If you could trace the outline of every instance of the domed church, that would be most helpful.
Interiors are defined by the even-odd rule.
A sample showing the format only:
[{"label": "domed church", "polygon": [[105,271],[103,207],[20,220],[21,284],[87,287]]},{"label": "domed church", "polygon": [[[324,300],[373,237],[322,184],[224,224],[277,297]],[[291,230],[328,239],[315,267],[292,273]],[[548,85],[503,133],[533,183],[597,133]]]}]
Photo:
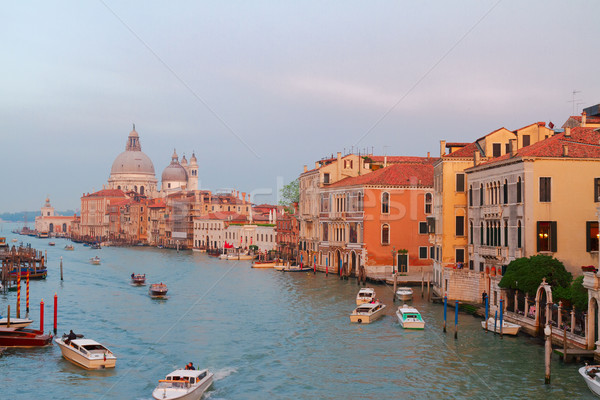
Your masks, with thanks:
[{"label": "domed church", "polygon": [[141,151],[141,146],[138,134],[135,129],[135,125],[133,125],[133,129],[130,133],[127,140],[125,151],[118,155],[113,163],[110,176],[108,180],[108,185],[110,189],[119,189],[125,192],[132,191],[150,197],[154,197],[157,192],[157,181],[153,164],[149,157]]},{"label": "domed church", "polygon": [[184,155],[180,163],[175,149],[172,157],[171,162],[164,170],[161,177],[161,193],[166,194],[176,191],[185,190],[197,190],[198,182],[198,167],[197,160],[193,152],[189,165]]}]

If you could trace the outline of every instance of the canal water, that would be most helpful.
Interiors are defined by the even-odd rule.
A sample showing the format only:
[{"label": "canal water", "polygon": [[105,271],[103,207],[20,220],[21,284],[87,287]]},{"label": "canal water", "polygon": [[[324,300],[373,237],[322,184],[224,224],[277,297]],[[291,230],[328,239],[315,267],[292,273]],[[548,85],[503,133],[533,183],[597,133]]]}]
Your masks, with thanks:
[{"label": "canal water", "polygon": [[[376,285],[377,296],[387,305],[386,316],[371,325],[349,324],[349,315],[355,306],[356,282],[318,273],[283,273],[272,270],[253,270],[247,261],[222,261],[200,253],[156,249],[147,247],[91,249],[75,243],[75,251],[64,251],[66,240],[57,238],[55,247],[48,246],[49,240],[12,235],[10,224],[3,224],[1,234],[10,242],[13,237],[48,253],[49,271],[47,280],[31,282],[30,316],[39,327],[39,303],[42,298],[46,304],[45,331],[52,329],[53,295],[58,294],[58,334],[73,330],[106,345],[118,356],[115,370],[85,371],[64,360],[57,345],[39,349],[8,349],[0,359],[0,399],[149,399],[157,381],[173,370],[191,361],[198,367],[210,369],[215,375],[214,385],[204,396],[210,399],[441,399],[593,399],[577,372],[578,364],[564,364],[553,356],[551,385],[544,385],[544,350],[538,341],[527,336],[501,338],[481,330],[480,319],[460,313],[458,341],[453,336],[454,312],[448,309],[449,333],[442,333],[443,306],[422,301],[419,288],[412,303],[421,311],[427,324],[425,331],[405,331],[398,325],[390,287]],[[148,287],[130,286],[130,274],[146,273],[148,283],[165,282],[169,289],[168,300],[155,300],[148,297]],[[0,295],[0,314],[4,315],[8,304],[15,310],[16,292]],[[89,259],[97,254],[102,259],[101,266],[90,265]],[[59,261],[63,256],[64,281],[60,282]],[[25,307],[25,296],[22,292],[22,311]]]}]

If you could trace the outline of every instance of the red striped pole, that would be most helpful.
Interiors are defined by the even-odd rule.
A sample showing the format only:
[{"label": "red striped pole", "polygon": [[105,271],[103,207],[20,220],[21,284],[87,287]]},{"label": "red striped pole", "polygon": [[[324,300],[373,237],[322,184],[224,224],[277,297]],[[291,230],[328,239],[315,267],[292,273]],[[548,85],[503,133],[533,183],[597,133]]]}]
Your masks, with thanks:
[{"label": "red striped pole", "polygon": [[43,334],[44,326],[44,303],[43,298],[40,303],[40,330]]},{"label": "red striped pole", "polygon": [[26,280],[26,309],[27,315],[29,312],[29,297],[30,299],[29,293],[30,295],[29,287],[29,283],[30,275],[29,271],[27,271]]},{"label": "red striped pole", "polygon": [[17,318],[20,318],[20,299],[21,283],[21,279],[20,275],[17,275],[17,314]]},{"label": "red striped pole", "polygon": [[57,330],[57,295],[55,292],[54,299],[54,333],[56,336]]}]

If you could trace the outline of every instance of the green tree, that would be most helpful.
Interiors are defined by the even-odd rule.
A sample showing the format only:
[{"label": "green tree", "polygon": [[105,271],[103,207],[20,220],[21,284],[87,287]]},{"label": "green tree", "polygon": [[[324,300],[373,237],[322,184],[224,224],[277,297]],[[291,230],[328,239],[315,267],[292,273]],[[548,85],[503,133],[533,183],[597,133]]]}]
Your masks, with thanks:
[{"label": "green tree", "polygon": [[562,301],[567,302],[574,306],[578,311],[587,310],[588,304],[588,291],[583,285],[584,276],[580,276],[573,280],[570,286],[564,288],[560,287],[553,291],[553,296],[555,301],[563,300]]},{"label": "green tree", "polygon": [[536,255],[528,258],[520,258],[509,263],[506,272],[498,285],[502,288],[506,288],[517,289],[531,295],[535,294],[544,277],[546,282],[551,285],[553,289],[569,287],[573,279],[571,273],[568,272],[560,261],[550,256],[544,255]]},{"label": "green tree", "polygon": [[299,203],[299,179],[297,179],[284,186],[280,191],[280,199],[279,204],[285,206],[289,208],[295,203]]}]

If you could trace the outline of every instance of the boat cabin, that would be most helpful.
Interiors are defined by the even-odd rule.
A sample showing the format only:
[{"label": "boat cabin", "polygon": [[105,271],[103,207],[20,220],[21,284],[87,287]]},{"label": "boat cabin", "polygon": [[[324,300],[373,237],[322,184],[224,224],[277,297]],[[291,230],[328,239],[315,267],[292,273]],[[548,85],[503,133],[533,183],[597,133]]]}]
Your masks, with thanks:
[{"label": "boat cabin", "polygon": [[355,314],[371,314],[377,311],[383,307],[382,303],[376,302],[378,303],[366,303],[361,305],[355,309]]},{"label": "boat cabin", "polygon": [[166,379],[159,381],[159,388],[187,388],[198,383],[207,376],[208,370],[177,370],[166,376]]}]

